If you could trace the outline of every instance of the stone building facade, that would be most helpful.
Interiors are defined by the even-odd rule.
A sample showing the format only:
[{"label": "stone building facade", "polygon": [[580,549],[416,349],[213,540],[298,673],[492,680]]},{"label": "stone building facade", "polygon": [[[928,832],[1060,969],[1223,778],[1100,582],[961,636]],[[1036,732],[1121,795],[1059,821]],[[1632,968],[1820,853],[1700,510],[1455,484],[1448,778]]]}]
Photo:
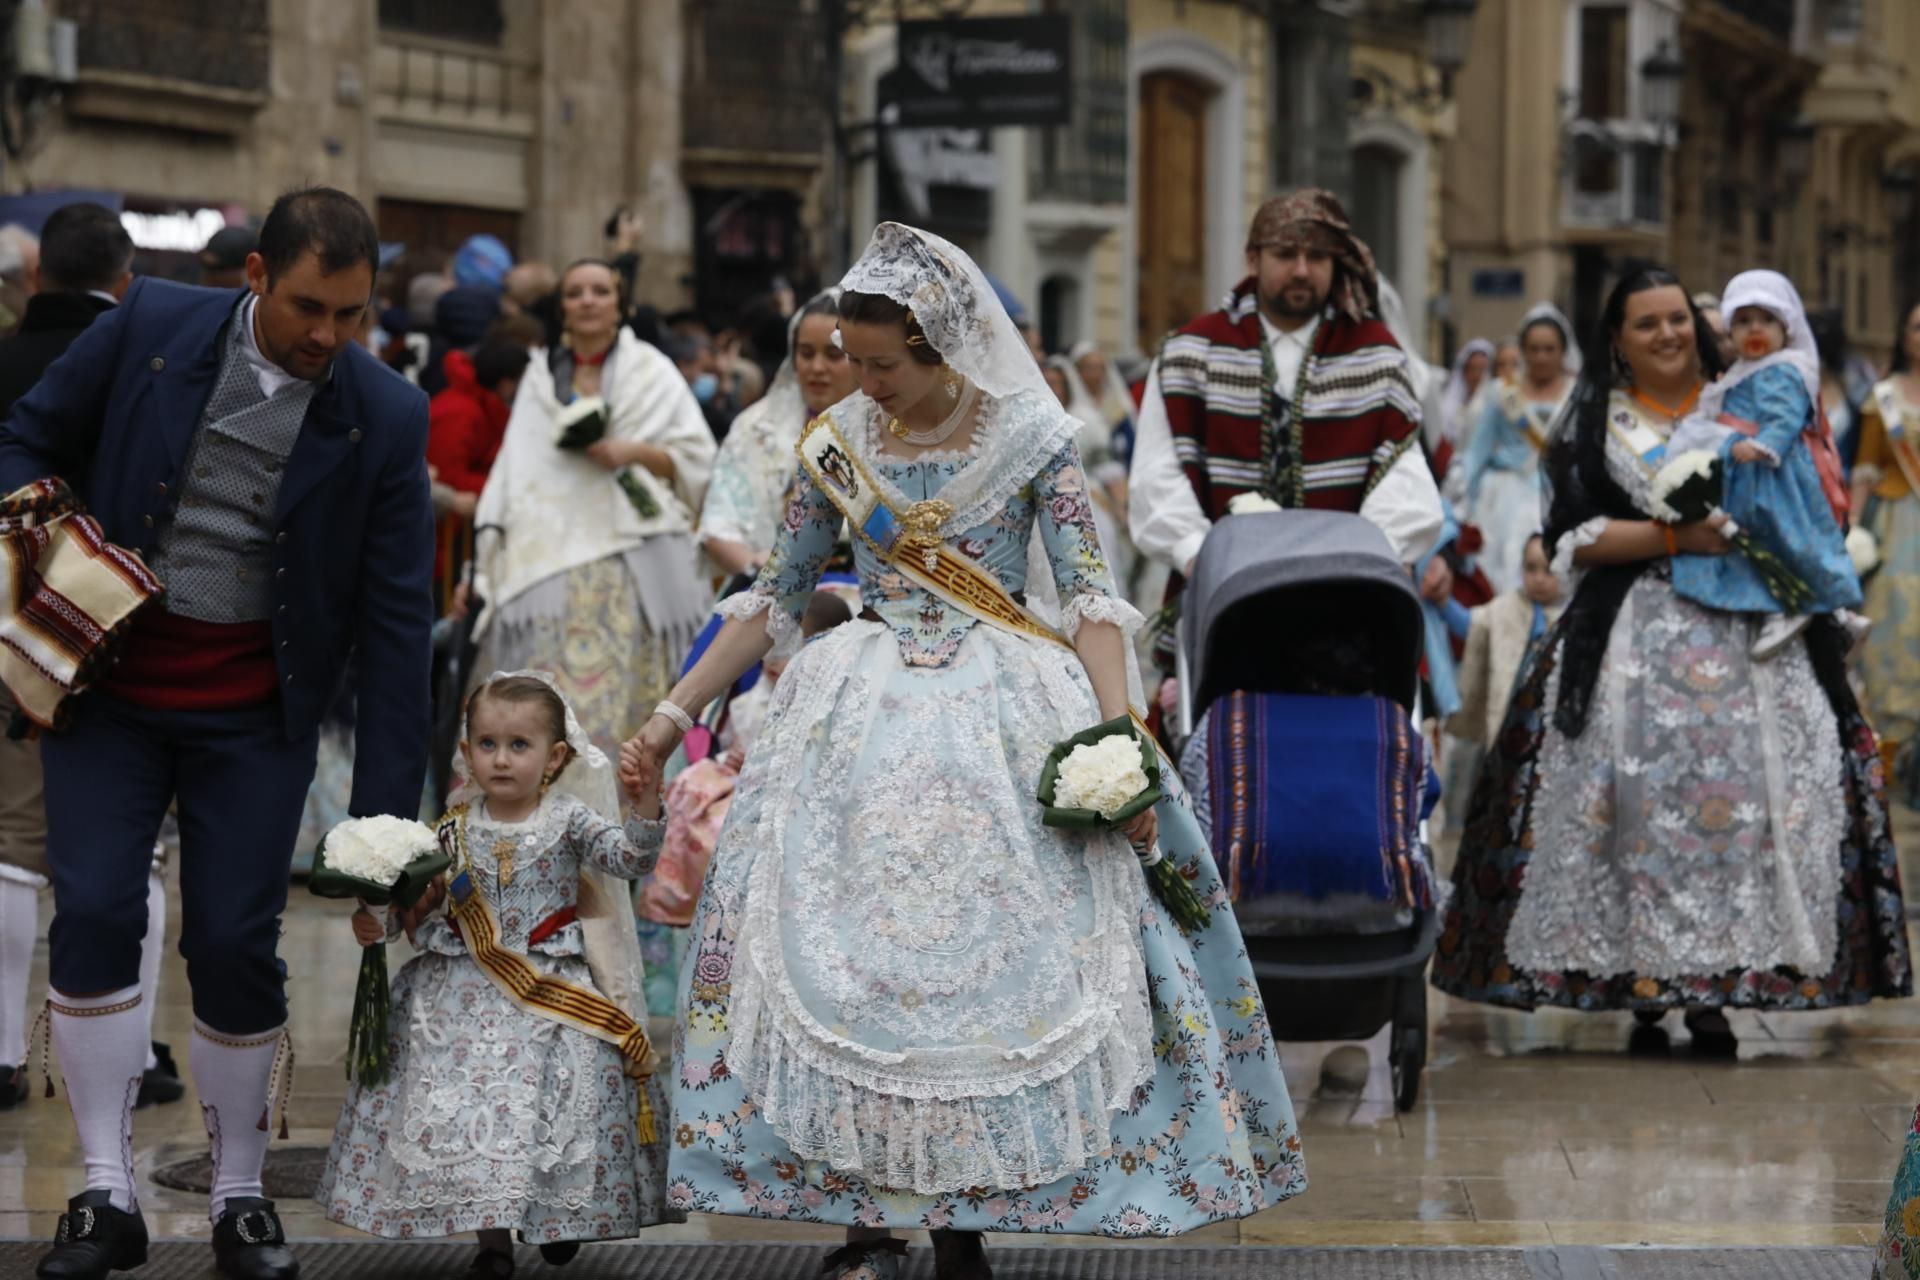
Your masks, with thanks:
[{"label": "stone building facade", "polygon": [[[52,0],[55,13],[79,24],[79,78],[45,123],[35,149],[5,172],[6,190],[75,188],[118,196],[128,210],[158,214],[219,210],[231,221],[260,218],[280,190],[315,181],[352,191],[376,210],[384,239],[449,250],[474,231],[496,233],[521,256],[558,262],[604,250],[602,228],[616,206],[632,206],[646,217],[642,288],[663,306],[731,304],[775,273],[816,274],[819,189],[829,150],[822,72],[825,29],[811,0],[350,0],[228,0],[215,27],[195,0]],[[695,299],[694,277],[725,297]]]},{"label": "stone building facade", "polygon": [[[1876,360],[1888,355],[1899,300],[1915,285],[1913,171],[1920,162],[1920,88],[1908,71],[1920,62],[1920,6],[1893,0],[1480,0],[1458,99],[1457,131],[1444,160],[1443,221],[1451,256],[1450,309],[1457,338],[1508,332],[1528,304],[1542,298],[1558,302],[1588,334],[1611,284],[1634,261],[1667,262],[1695,290],[1717,292],[1738,269],[1766,266],[1791,275],[1811,308],[1831,308],[1843,317],[1855,349]],[[1677,103],[1670,119],[1655,119],[1648,65],[1668,52],[1678,59]]]}]

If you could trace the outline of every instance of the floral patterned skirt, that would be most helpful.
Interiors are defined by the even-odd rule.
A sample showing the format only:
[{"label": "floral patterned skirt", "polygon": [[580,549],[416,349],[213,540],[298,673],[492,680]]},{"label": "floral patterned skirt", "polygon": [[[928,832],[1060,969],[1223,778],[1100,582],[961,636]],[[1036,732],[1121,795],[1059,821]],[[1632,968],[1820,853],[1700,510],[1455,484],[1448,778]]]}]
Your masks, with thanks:
[{"label": "floral patterned skirt", "polygon": [[[644,1226],[681,1219],[664,1206],[666,1096],[660,1072],[642,1086],[625,1076],[617,1047],[517,1008],[469,958],[426,952],[407,962],[393,983],[390,1022],[391,1077],[380,1087],[351,1086],[315,1197],[330,1220],[385,1238],[437,1237],[488,1229],[515,1229],[533,1244],[632,1237]],[[537,966],[578,983],[592,984],[584,958],[535,956]],[[656,1144],[636,1140],[637,1088],[648,1088],[656,1122]]]},{"label": "floral patterned skirt", "polygon": [[[1908,496],[1895,500],[1875,499],[1864,519],[1878,540],[1882,559],[1880,567],[1867,581],[1862,611],[1874,621],[1873,629],[1859,650],[1858,663],[1868,713],[1884,739],[1904,745],[1920,737],[1920,496]],[[1920,800],[1920,779],[1908,778],[1908,803]]]},{"label": "floral patterned skirt", "polygon": [[[1190,939],[1159,912],[1123,843],[1040,828],[1033,790],[1046,747],[1087,725],[1057,723],[1051,708],[1090,720],[1095,711],[1083,676],[1064,686],[1072,659],[979,626],[945,669],[901,668],[891,631],[855,621],[809,644],[790,666],[741,780],[694,918],[677,1022],[669,1206],[681,1210],[866,1226],[1165,1237],[1256,1212],[1305,1190],[1305,1171],[1291,1104],[1244,946],[1203,837],[1179,794],[1160,805],[1161,846],[1215,908],[1211,927]],[[913,1107],[875,1095],[906,1073],[887,1049],[871,1049],[872,1079],[853,1066],[830,1086],[846,1104],[824,1110],[825,1139],[849,1158],[799,1157],[781,1132],[817,1133],[795,1119],[794,1061],[810,1047],[770,1033],[766,1001],[804,1009],[823,1045],[855,1033],[872,1045],[897,1028],[907,1061],[939,1057],[943,1039],[955,1063],[1020,1069],[1026,1050],[994,1047],[1019,1036],[1028,1014],[996,1028],[989,1015],[1019,1008],[1041,988],[1092,1003],[1098,994],[1039,969],[1030,988],[1005,989],[1027,956],[1050,954],[1044,935],[1097,923],[1101,860],[1118,858],[1127,888],[1119,926],[1140,995],[1139,1082],[1118,1108],[1077,1114],[1098,1139],[1043,1185],[967,1185],[913,1192],[889,1175],[904,1148],[930,1164],[966,1168],[970,1148],[1064,1143],[1043,1115],[1017,1133],[1001,1122],[1026,1086],[995,1097],[959,1088]],[[809,883],[840,904],[813,925],[769,926],[753,906],[759,885],[778,885],[786,919],[807,920]],[[845,990],[806,956],[844,927],[860,981]],[[740,1071],[742,1037],[757,1024],[760,1054],[778,1058],[765,1091],[750,1092]],[[1060,952],[1069,971],[1102,941],[1095,930]],[[1065,1022],[1044,1009],[1031,1023],[1035,1051]],[[931,760],[934,752],[975,753],[968,762]]]},{"label": "floral patterned skirt", "polygon": [[1885,1215],[1883,1233],[1875,1259],[1872,1280],[1920,1280],[1920,1109],[1917,1109],[1907,1134],[1901,1161],[1897,1169]]},{"label": "floral patterned skirt", "polygon": [[[1473,795],[1431,978],[1436,988],[1463,999],[1524,1009],[1546,1006],[1584,1010],[1719,1007],[1811,1011],[1912,994],[1902,892],[1874,732],[1849,696],[1834,706],[1817,682],[1818,705],[1806,705],[1813,676],[1807,650],[1797,646],[1760,668],[1747,663],[1748,619],[1702,609],[1675,596],[1661,576],[1650,572],[1635,585],[1612,637],[1585,732],[1570,743],[1551,722],[1565,621],[1530,658]],[[1767,955],[1771,939],[1753,923],[1794,897],[1810,898],[1833,939],[1832,963],[1817,973],[1778,963],[1689,968],[1687,959],[1735,950]],[[1770,788],[1755,743],[1764,736],[1759,717],[1777,715],[1824,728],[1819,738],[1784,753]],[[1828,769],[1838,754],[1839,823],[1805,820],[1823,799],[1806,785]],[[1562,908],[1545,923],[1526,906],[1528,893],[1549,894]],[[1558,947],[1563,956],[1597,957],[1528,967],[1518,956]],[[1789,795],[1793,810],[1769,824],[1769,793]],[[1798,832],[1799,846],[1780,856],[1773,843],[1778,831]],[[1772,708],[1752,690],[1771,681]],[[1832,887],[1821,901],[1814,874]],[[1701,886],[1729,885],[1718,897]],[[1600,917],[1617,906],[1618,922]]]}]

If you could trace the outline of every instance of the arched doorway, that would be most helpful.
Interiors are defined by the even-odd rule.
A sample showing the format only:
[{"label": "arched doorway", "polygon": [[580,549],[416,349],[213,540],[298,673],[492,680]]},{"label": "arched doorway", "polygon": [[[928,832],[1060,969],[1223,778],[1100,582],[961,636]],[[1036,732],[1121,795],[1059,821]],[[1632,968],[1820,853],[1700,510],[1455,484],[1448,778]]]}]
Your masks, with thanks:
[{"label": "arched doorway", "polygon": [[1198,80],[1180,73],[1158,72],[1140,77],[1138,128],[1140,143],[1139,188],[1137,198],[1137,340],[1142,352],[1155,353],[1164,334],[1200,313],[1207,305],[1207,198],[1208,108],[1214,92]]}]

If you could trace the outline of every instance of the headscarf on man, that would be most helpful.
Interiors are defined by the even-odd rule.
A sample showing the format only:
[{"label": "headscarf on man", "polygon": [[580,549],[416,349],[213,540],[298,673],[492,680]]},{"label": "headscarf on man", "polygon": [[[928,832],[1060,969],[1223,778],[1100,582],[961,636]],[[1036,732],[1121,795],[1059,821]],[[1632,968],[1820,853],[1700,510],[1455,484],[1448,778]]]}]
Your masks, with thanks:
[{"label": "headscarf on man", "polygon": [[1379,313],[1378,273],[1369,247],[1355,235],[1346,211],[1336,196],[1322,188],[1303,188],[1266,200],[1255,214],[1246,246],[1250,253],[1266,247],[1284,248],[1297,246],[1326,252],[1334,259],[1337,268],[1329,301],[1343,316],[1356,323]]}]

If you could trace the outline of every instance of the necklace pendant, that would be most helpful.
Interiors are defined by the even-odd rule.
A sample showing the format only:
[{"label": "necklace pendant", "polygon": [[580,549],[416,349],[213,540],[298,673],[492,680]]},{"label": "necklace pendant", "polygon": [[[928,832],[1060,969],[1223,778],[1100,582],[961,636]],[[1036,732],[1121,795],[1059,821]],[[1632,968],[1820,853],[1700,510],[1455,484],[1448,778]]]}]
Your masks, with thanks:
[{"label": "necklace pendant", "polygon": [[910,430],[900,418],[895,417],[890,420],[888,426],[889,432],[897,438],[904,440],[909,436]]},{"label": "necklace pendant", "polygon": [[899,518],[904,530],[901,540],[901,554],[918,554],[927,573],[935,572],[938,562],[938,552],[944,541],[939,532],[940,528],[954,513],[950,504],[938,499],[927,499],[915,503]]},{"label": "necklace pendant", "polygon": [[503,889],[511,884],[514,872],[514,842],[510,839],[501,839],[496,842],[493,850],[497,865],[497,883]]}]

